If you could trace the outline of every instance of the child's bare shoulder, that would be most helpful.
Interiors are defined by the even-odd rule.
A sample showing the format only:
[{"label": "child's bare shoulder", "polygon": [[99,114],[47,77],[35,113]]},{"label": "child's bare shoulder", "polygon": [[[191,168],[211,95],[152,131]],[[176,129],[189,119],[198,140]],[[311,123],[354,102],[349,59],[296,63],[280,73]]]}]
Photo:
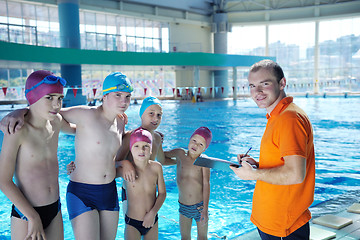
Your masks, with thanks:
[{"label": "child's bare shoulder", "polygon": [[149,165],[151,168],[160,169],[161,168],[162,170],[162,166],[161,163],[157,162],[158,161],[149,160]]},{"label": "child's bare shoulder", "polygon": [[158,131],[154,131],[154,136],[156,143],[163,143],[164,138],[164,134]]},{"label": "child's bare shoulder", "polygon": [[81,119],[97,118],[99,113],[98,108],[99,107],[91,107],[83,105],[81,106],[76,106],[72,107],[64,108],[61,110],[61,114],[67,117],[75,117],[80,120]]},{"label": "child's bare shoulder", "polygon": [[181,155],[185,155],[187,151],[186,150],[186,149],[181,148],[177,148],[173,150],[176,152],[174,153]]},{"label": "child's bare shoulder", "polygon": [[60,126],[61,122],[65,120],[64,119],[61,114],[58,113],[55,118],[55,119],[50,122],[53,126]]}]

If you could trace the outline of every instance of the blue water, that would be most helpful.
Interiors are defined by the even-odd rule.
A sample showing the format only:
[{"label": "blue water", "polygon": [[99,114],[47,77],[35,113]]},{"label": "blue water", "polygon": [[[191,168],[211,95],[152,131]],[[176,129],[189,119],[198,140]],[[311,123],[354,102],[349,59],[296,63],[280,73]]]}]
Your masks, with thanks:
[{"label": "blue water", "polygon": [[[360,190],[359,178],[360,160],[359,152],[360,146],[360,114],[358,110],[360,105],[360,98],[311,98],[297,97],[293,101],[307,112],[313,124],[315,140],[316,166],[316,184],[314,205],[318,204],[350,191]],[[212,101],[200,103],[188,103],[172,101],[163,101],[163,120],[158,130],[166,134],[163,146],[165,150],[179,147],[186,148],[190,136],[195,129],[201,125],[209,127],[213,133],[213,141],[205,153],[210,156],[235,161],[236,154],[243,153],[252,145],[253,149],[250,153],[254,158],[258,158],[260,141],[266,124],[265,111],[257,108],[251,99],[243,99],[235,101]],[[250,222],[251,204],[254,182],[239,180],[235,175],[218,171],[211,171],[211,184],[209,232],[209,239],[215,239],[225,236],[229,239],[253,230],[255,226]],[[179,239],[177,192],[175,166],[165,166],[164,170],[167,192],[167,198],[159,213],[159,239]],[[74,159],[74,137],[61,133],[58,154],[60,165],[60,189],[66,239],[73,239],[71,225],[68,219],[65,196],[66,188],[69,179],[66,173],[66,164]],[[0,239],[10,239],[10,202],[0,191]],[[131,105],[127,112],[129,119],[128,129],[132,129],[140,125],[139,111],[140,105]],[[124,222],[120,217],[118,229],[118,239],[123,239]],[[0,119],[11,109],[7,106],[0,106]],[[196,227],[193,226],[192,236],[196,240]],[[119,189],[123,180],[118,178],[117,182]]]}]

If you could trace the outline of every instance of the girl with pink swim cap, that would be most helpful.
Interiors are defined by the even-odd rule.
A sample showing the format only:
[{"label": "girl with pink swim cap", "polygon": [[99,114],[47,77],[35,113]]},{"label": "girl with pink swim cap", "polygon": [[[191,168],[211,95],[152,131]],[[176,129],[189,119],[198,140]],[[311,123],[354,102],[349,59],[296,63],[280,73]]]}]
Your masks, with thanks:
[{"label": "girl with pink swim cap", "polygon": [[[59,113],[62,106],[63,92],[63,87],[67,81],[48,71],[40,70],[29,75],[26,82],[26,97],[30,105],[29,109],[24,119],[23,126],[13,134],[5,134],[0,157],[0,189],[13,203],[11,214],[11,239],[34,239],[39,238],[46,239],[64,239],[63,224],[59,194],[59,185],[58,181],[59,169],[57,156],[58,138],[60,130],[70,133],[75,133],[75,128],[71,127],[62,117]],[[16,184],[12,181],[15,175]]]},{"label": "girl with pink swim cap", "polygon": [[130,149],[133,157],[135,169],[137,173],[137,177],[134,182],[123,181],[123,187],[127,196],[127,209],[125,210],[125,229],[124,234],[125,240],[129,239],[132,240],[136,239],[140,240],[144,235],[146,239],[158,239],[158,212],[165,200],[166,196],[166,191],[162,167],[160,163],[150,160],[152,145],[152,136],[150,132],[139,127],[138,129],[134,130],[130,137]]},{"label": "girl with pink swim cap", "polygon": [[209,147],[212,139],[212,132],[206,127],[200,127],[195,130],[193,134],[191,135],[187,150],[179,148],[169,151],[165,151],[165,158],[172,158],[176,159],[177,171],[177,183],[179,191],[179,204],[180,230],[182,239],[191,239],[191,233],[192,219],[195,219],[197,226],[197,231],[198,239],[207,239],[208,225],[208,211],[210,192],[210,169],[205,167],[194,165],[195,160]]}]

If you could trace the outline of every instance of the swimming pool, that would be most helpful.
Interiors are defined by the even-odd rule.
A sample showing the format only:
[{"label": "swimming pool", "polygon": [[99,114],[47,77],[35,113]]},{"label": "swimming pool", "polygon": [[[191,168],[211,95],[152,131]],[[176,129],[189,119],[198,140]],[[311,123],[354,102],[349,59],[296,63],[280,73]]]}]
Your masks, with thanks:
[{"label": "swimming pool", "polygon": [[[359,178],[360,160],[359,154],[360,144],[360,112],[353,109],[360,107],[360,97],[344,98],[337,97],[325,98],[314,98],[296,97],[293,101],[307,112],[312,122],[314,130],[316,161],[316,172],[315,205],[350,191],[360,190]],[[165,134],[164,149],[171,149],[177,147],[186,148],[190,136],[195,129],[202,125],[209,127],[213,133],[213,141],[205,153],[210,156],[234,161],[237,153],[243,153],[252,145],[251,155],[257,158],[259,154],[260,140],[266,124],[265,111],[257,108],[251,99],[240,99],[236,101],[228,100],[197,103],[170,101],[163,101],[164,116],[159,130]],[[252,230],[256,227],[250,222],[252,192],[255,182],[239,180],[235,175],[219,171],[211,171],[211,192],[209,210],[210,214],[209,227],[209,239],[217,239],[224,236],[230,239]],[[159,213],[159,239],[179,239],[177,190],[175,178],[176,172],[175,166],[164,166],[164,175],[167,191],[167,198]],[[65,196],[68,179],[66,172],[66,164],[74,159],[73,136],[61,134],[59,146],[60,178],[62,209],[65,228],[65,239],[73,239],[71,225],[68,219]],[[0,191],[0,239],[10,239],[10,202]],[[129,119],[128,129],[132,129],[140,125],[139,111],[140,105],[131,105],[127,112]],[[123,239],[124,222],[121,216],[119,221],[118,232],[118,239]],[[0,119],[8,112],[8,106],[0,106]],[[196,228],[193,227],[192,235],[196,240]],[[117,184],[120,189],[122,180],[118,179]]]}]

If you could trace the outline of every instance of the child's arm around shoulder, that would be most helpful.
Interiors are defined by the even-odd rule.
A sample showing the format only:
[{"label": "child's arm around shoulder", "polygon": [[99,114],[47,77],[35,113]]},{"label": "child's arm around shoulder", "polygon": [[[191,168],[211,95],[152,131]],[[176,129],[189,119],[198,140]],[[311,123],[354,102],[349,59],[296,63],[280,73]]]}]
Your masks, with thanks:
[{"label": "child's arm around shoulder", "polygon": [[20,129],[24,124],[25,115],[28,113],[29,109],[30,108],[25,108],[21,109],[18,109],[13,111],[8,114],[1,120],[0,125],[0,129],[5,135],[9,134],[13,134]]},{"label": "child's arm around shoulder", "polygon": [[129,131],[124,134],[123,134],[121,147],[119,149],[115,159],[116,175],[116,177],[121,177],[125,180],[131,182],[135,181],[136,175],[135,167],[134,166],[130,160],[129,162],[128,156],[130,152],[130,138],[132,131]]},{"label": "child's arm around shoulder", "polygon": [[60,113],[67,122],[77,124],[83,121],[84,121],[88,120],[91,115],[92,114],[96,111],[97,107],[90,107],[88,106],[82,105],[80,106],[75,106],[61,109]]},{"label": "child's arm around shoulder", "polygon": [[176,158],[176,159],[183,155],[185,155],[186,152],[185,149],[179,148],[175,148],[177,149],[173,149],[168,151],[164,151],[164,154],[166,158]]},{"label": "child's arm around shoulder", "polygon": [[64,119],[62,115],[58,114],[59,116],[59,120],[61,125],[60,125],[62,133],[63,132],[69,134],[75,134],[76,132],[76,125],[72,123],[70,123],[66,120]]},{"label": "child's arm around shoulder", "polygon": [[165,136],[161,133],[157,131],[155,131],[155,135],[160,143],[158,149],[156,157],[157,161],[161,163],[163,166],[168,165],[176,165],[176,159],[172,159],[171,157],[165,155],[165,153],[162,146],[163,141],[164,137]]}]

